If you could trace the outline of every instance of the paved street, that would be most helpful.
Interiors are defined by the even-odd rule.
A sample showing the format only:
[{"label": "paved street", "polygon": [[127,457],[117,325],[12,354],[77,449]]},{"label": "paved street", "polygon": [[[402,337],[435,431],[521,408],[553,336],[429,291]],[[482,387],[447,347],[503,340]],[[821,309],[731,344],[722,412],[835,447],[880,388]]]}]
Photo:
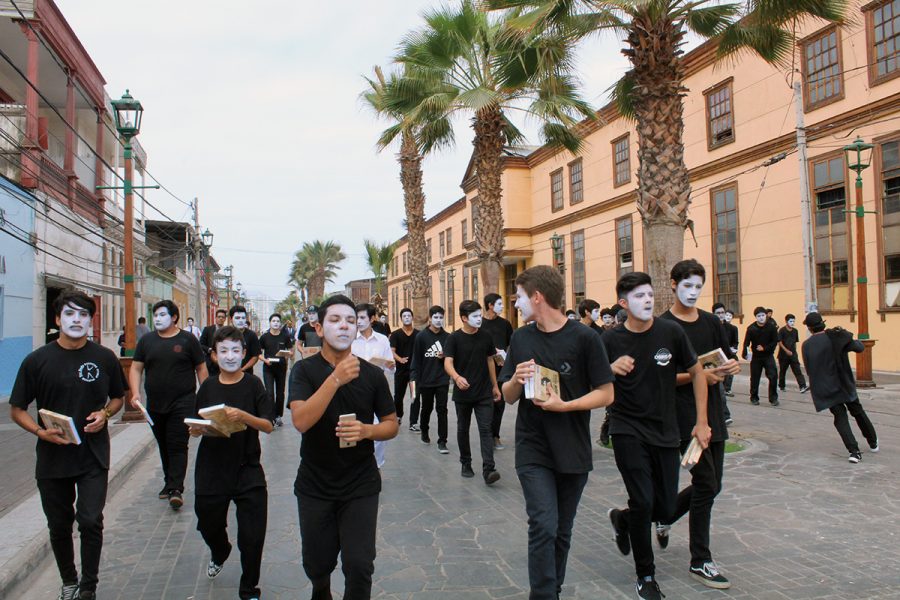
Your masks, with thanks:
[{"label": "paved street", "polygon": [[[687,520],[675,525],[669,550],[657,552],[658,580],[667,598],[812,599],[838,600],[897,597],[900,586],[900,459],[900,405],[900,394],[882,392],[865,404],[881,436],[881,454],[864,453],[861,464],[850,465],[828,414],[814,414],[808,394],[786,393],[780,408],[749,406],[744,377],[736,380],[737,398],[732,399],[733,436],[752,440],[749,450],[727,457],[724,489],[715,506],[712,551],[734,587],[724,592],[706,589],[688,577]],[[503,480],[489,489],[479,479],[461,480],[456,455],[440,456],[434,445],[425,446],[404,427],[389,447],[381,505],[374,597],[401,600],[527,599],[526,528],[522,497],[515,474],[512,448],[496,453]],[[156,495],[161,472],[153,452],[134,471],[130,481],[111,499],[106,512],[106,538],[99,593],[103,600],[236,598],[239,567],[236,549],[220,576],[212,582],[204,577],[208,553],[196,529],[190,485],[183,511],[174,514]],[[577,519],[563,598],[604,599],[633,598],[633,562],[615,550],[605,511],[626,501],[610,450],[595,448],[595,465]],[[306,599],[310,592],[300,562],[296,506],[292,492],[300,435],[286,426],[264,439],[264,460],[269,482],[269,521],[262,584],[264,598]],[[13,597],[27,600],[55,598],[59,579],[49,559]],[[504,425],[505,439],[511,441],[515,415],[508,413]],[[343,576],[334,576],[335,597],[339,599]]]}]

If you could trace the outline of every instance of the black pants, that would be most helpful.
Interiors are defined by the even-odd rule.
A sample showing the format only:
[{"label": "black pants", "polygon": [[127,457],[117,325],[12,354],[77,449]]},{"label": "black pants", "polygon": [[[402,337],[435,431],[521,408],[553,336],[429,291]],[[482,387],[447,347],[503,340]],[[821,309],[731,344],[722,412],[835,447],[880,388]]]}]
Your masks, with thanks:
[{"label": "black pants", "polygon": [[568,555],[571,543],[573,525],[578,505],[589,474],[563,474],[539,465],[525,465],[516,469],[523,491],[528,519],[528,562],[530,593],[529,600],[556,600],[564,582]]},{"label": "black pants", "polygon": [[345,583],[344,600],[368,600],[371,595],[372,578],[376,553],[376,532],[379,494],[346,500],[329,500],[302,495],[297,495],[300,529],[302,559],[304,570],[313,587],[312,599],[330,599],[330,577],[335,568],[340,553]]},{"label": "black pants", "polygon": [[80,585],[82,591],[96,591],[103,538],[103,511],[106,502],[108,479],[108,470],[97,467],[87,473],[75,477],[37,480],[43,510],[47,519],[51,546],[62,581],[66,585],[79,583],[74,557],[73,523],[77,521],[80,535],[80,547],[82,574]]},{"label": "black pants", "polygon": [[792,356],[778,355],[778,363],[779,369],[778,380],[779,388],[784,389],[786,384],[786,375],[788,368],[792,371],[797,382],[801,388],[806,387],[806,381],[796,351]]},{"label": "black pants", "polygon": [[493,404],[496,404],[490,399],[484,399],[471,404],[460,402],[454,402],[457,415],[457,442],[459,450],[461,465],[471,465],[472,459],[470,443],[470,431],[471,419],[474,412],[480,442],[483,474],[495,470],[494,453],[492,430]]},{"label": "black pants", "polygon": [[770,355],[758,357],[755,352],[751,358],[750,369],[751,367],[750,382],[750,397],[751,401],[759,401],[759,385],[762,372],[764,371],[769,382],[768,389],[768,397],[770,402],[774,402],[778,399],[777,378],[777,371],[774,356]]},{"label": "black pants", "polygon": [[628,508],[624,511],[633,553],[637,577],[655,576],[654,557],[651,542],[651,521],[668,522],[674,513],[678,491],[679,449],[653,446],[644,442],[633,436],[612,435],[615,460],[629,496]]},{"label": "black pants", "polygon": [[429,387],[418,389],[418,393],[421,397],[422,408],[420,426],[422,439],[427,439],[429,434],[431,413],[435,408],[437,413],[438,435],[438,443],[446,443],[448,434],[447,406],[448,400],[448,390],[449,386],[439,386],[437,387]]},{"label": "black pants", "polygon": [[725,375],[723,385],[725,392],[731,392],[733,383],[734,376],[729,374],[730,375]]},{"label": "black pants", "polygon": [[725,377],[725,381],[718,384],[719,386],[719,391],[723,406],[723,415],[726,420],[731,419],[731,415],[727,400],[728,400],[727,396],[725,395],[725,391],[730,389],[731,382],[733,381],[733,375],[729,375]]},{"label": "black pants", "polygon": [[261,592],[258,586],[267,524],[267,487],[257,487],[235,495],[195,495],[195,510],[198,520],[197,528],[211,552],[211,558],[217,564],[222,565],[231,553],[232,546],[228,539],[227,526],[227,515],[230,502],[234,502],[236,508],[237,532],[237,542],[240,553],[242,573],[239,586],[239,596],[243,599],[258,597]]},{"label": "black pants", "polygon": [[263,371],[264,383],[268,397],[273,406],[273,418],[283,416],[285,401],[285,389],[287,369],[285,363],[278,363],[277,366],[271,366],[263,365]]},{"label": "black pants", "polygon": [[183,492],[188,459],[188,443],[189,439],[188,428],[184,422],[184,418],[193,417],[195,401],[193,394],[189,400],[181,400],[170,412],[164,413],[148,411],[154,423],[152,430],[157,442],[163,471],[166,489]]},{"label": "black pants", "polygon": [[[502,401],[493,403],[493,411],[491,427],[493,438],[499,438],[502,423],[502,419],[505,411],[506,403],[505,401],[501,400]],[[495,368],[499,380],[499,375],[501,371],[500,367]]]},{"label": "black pants", "polygon": [[859,400],[843,404],[839,404],[828,409],[834,414],[834,425],[838,432],[845,446],[849,452],[859,452],[859,447],[856,439],[852,432],[848,417],[848,413],[856,419],[857,424],[870,446],[877,445],[877,435],[873,426]]},{"label": "black pants", "polygon": [[[710,442],[708,447],[702,454],[699,461],[691,470],[691,484],[679,492],[676,501],[675,511],[670,520],[672,524],[689,512],[689,544],[691,555],[691,566],[700,566],[705,562],[712,560],[711,552],[709,548],[711,515],[714,499],[721,490],[724,460],[725,441]],[[689,444],[689,440],[682,442],[680,450],[682,455]]]},{"label": "black pants", "polygon": [[[404,415],[404,400],[406,395],[409,382],[410,374],[408,367],[404,370],[397,369],[394,375],[394,399],[395,409],[398,419],[402,419]],[[411,422],[415,424],[415,418],[419,416],[416,414]]]}]

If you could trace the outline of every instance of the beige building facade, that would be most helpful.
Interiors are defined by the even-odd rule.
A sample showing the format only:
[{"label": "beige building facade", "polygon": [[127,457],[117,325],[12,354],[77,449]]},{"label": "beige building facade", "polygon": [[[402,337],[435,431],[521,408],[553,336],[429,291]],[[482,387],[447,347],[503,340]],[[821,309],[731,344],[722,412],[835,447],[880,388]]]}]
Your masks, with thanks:
[{"label": "beige building facade", "polygon": [[[808,176],[812,288],[828,324],[857,331],[856,280],[856,215],[845,212],[854,207],[856,174],[848,169],[842,148],[858,136],[874,147],[870,165],[862,174],[870,336],[876,340],[872,362],[875,370],[900,371],[900,1],[853,2],[851,25],[840,27],[809,21],[800,34],[793,70],[773,67],[747,54],[735,63],[716,63],[712,45],[703,45],[685,55],[684,145],[692,185],[691,228],[685,232],[684,257],[694,257],[707,267],[707,282],[701,304],[706,309],[719,300],[739,315],[737,325],[750,322],[754,306],[771,307],[780,324],[787,313],[803,315],[806,309],[801,171]],[[509,149],[502,180],[505,226],[505,254],[500,293],[504,295],[507,317],[516,322],[512,301],[514,276],[533,264],[556,264],[564,271],[567,308],[588,296],[606,307],[615,302],[615,280],[624,272],[644,269],[642,226],[636,207],[637,134],[634,125],[608,106],[600,110],[598,123],[585,124],[586,142],[579,155],[546,147]],[[481,299],[476,260],[470,253],[478,220],[478,181],[468,170],[463,177],[464,196],[427,221],[426,243],[430,249],[431,302],[447,307],[450,327],[459,323],[455,308],[465,298]],[[399,323],[399,309],[411,305],[406,238],[399,240],[387,283],[391,325]],[[807,161],[799,161],[796,102],[800,102],[807,140]],[[561,251],[553,252],[553,239],[561,241]],[[800,96],[795,98],[793,82],[799,82]]]}]

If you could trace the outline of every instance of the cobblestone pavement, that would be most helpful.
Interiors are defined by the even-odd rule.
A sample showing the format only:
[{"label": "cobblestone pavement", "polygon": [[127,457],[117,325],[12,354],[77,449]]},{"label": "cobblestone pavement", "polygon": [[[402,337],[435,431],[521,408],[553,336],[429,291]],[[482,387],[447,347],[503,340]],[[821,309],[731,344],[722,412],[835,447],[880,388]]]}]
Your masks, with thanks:
[{"label": "cobblestone pavement", "polygon": [[[749,406],[745,378],[738,379],[731,404],[735,419],[733,437],[751,440],[750,449],[727,457],[724,488],[715,505],[711,549],[733,586],[729,591],[708,590],[688,577],[687,520],[675,524],[669,549],[657,553],[657,577],[667,598],[806,599],[838,600],[900,597],[900,459],[900,409],[897,396],[874,398],[865,404],[881,436],[881,454],[864,453],[861,464],[851,465],[827,414],[814,414],[808,394],[784,393],[780,408]],[[402,600],[527,599],[526,526],[522,496],[513,468],[513,446],[496,454],[502,481],[488,489],[479,478],[462,480],[451,434],[451,455],[439,455],[434,444],[424,445],[404,427],[389,447],[379,519],[378,552],[373,597]],[[108,600],[236,598],[239,567],[236,550],[216,581],[204,577],[209,554],[196,531],[190,485],[183,511],[174,514],[156,495],[161,474],[155,453],[149,456],[109,503],[99,598]],[[563,598],[602,599],[633,598],[633,562],[616,551],[606,517],[607,508],[625,503],[624,491],[610,451],[596,447],[594,468],[578,513]],[[261,585],[265,598],[308,599],[310,590],[300,564],[297,516],[292,485],[298,461],[299,434],[285,426],[264,439],[264,464],[269,478],[269,522]],[[29,600],[54,598],[60,584],[51,558],[13,597]],[[511,443],[515,414],[506,413],[504,436]],[[336,599],[343,584],[339,569],[333,579]]]}]

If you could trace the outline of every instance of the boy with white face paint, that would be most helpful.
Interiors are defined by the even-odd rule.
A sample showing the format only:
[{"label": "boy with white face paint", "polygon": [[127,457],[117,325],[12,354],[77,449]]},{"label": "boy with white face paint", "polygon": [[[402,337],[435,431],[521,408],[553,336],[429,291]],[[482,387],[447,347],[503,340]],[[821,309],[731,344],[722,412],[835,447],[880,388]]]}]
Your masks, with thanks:
[{"label": "boy with white face paint", "polygon": [[779,372],[778,383],[780,391],[785,391],[786,383],[786,373],[789,367],[796,378],[801,394],[809,390],[800,364],[798,347],[799,341],[799,333],[795,327],[796,317],[792,314],[787,314],[785,318],[785,326],[778,330],[778,357]]},{"label": "boy with white face paint", "polygon": [[[126,388],[121,366],[113,351],[87,340],[96,307],[93,299],[80,292],[66,291],[59,296],[53,306],[60,338],[30,353],[21,364],[9,399],[11,419],[20,427],[37,437],[35,474],[42,507],[47,520],[51,546],[62,582],[59,597],[68,599],[80,597],[89,600],[95,599],[102,547],[103,517],[107,494],[110,446],[107,422],[122,406]],[[35,401],[38,410],[45,409],[72,417],[82,441],[81,445],[69,444],[58,429],[43,427],[30,416],[28,408]],[[81,575],[80,582],[74,559],[73,524],[77,521],[80,533]]]},{"label": "boy with white face paint", "polygon": [[[413,326],[413,313],[411,309],[404,307],[400,312],[402,327],[392,332],[389,337],[389,344],[396,367],[394,374],[394,399],[395,407],[398,417],[398,424],[402,424],[402,419],[404,415],[404,401],[410,382],[410,363],[417,331]],[[419,413],[419,398],[415,391],[411,391],[414,399],[410,409],[410,430],[415,431],[419,429],[418,423]]]},{"label": "boy with white face paint", "polygon": [[[361,304],[356,306],[357,314],[357,335],[352,344],[351,349],[352,353],[363,360],[370,361],[374,358],[388,362],[383,366],[378,365],[387,377],[393,374],[394,365],[393,356],[387,337],[374,330],[374,324],[378,322],[376,318],[377,311],[372,304]],[[382,468],[385,462],[385,455],[387,442],[376,441],[374,450],[378,469]],[[379,422],[376,416],[375,423]]]},{"label": "boy with white face paint", "polygon": [[746,360],[748,348],[751,348],[750,367],[750,400],[753,405],[759,405],[759,386],[761,375],[764,370],[769,383],[768,390],[769,403],[773,406],[779,406],[777,387],[777,370],[774,357],[774,352],[778,344],[778,332],[774,322],[770,322],[765,308],[760,306],[754,309],[755,322],[749,325],[745,333],[741,356]]},{"label": "boy with white face paint", "polygon": [[595,323],[600,319],[600,312],[601,312],[599,303],[591,299],[584,299],[578,305],[577,310],[581,323],[589,327],[597,333],[602,335],[603,329]]},{"label": "boy with white face paint", "polygon": [[461,475],[467,478],[474,477],[469,432],[472,417],[474,413],[481,446],[483,479],[487,485],[492,485],[501,478],[496,470],[493,455],[494,446],[492,432],[493,403],[502,401],[496,379],[495,363],[493,357],[496,353],[494,342],[488,334],[480,330],[483,318],[481,307],[476,301],[466,300],[460,303],[459,312],[463,325],[462,329],[455,331],[449,336],[445,348],[444,367],[454,384],[453,399],[457,414],[457,439],[460,455]]},{"label": "boy with white face paint", "polygon": [[[350,348],[357,335],[357,308],[347,296],[338,295],[328,298],[321,306],[315,327],[323,342],[322,351],[297,363],[291,371],[289,397],[293,424],[302,434],[300,454],[301,460],[295,485],[299,516],[303,567],[312,584],[312,598],[331,598],[330,579],[340,552],[343,572],[345,576],[344,597],[365,599],[370,597],[374,569],[376,528],[381,477],[375,461],[373,441],[384,441],[397,436],[398,424],[388,384],[381,369],[353,355]],[[351,443],[351,447],[341,447],[340,441]]]},{"label": "boy with white face paint", "polygon": [[163,300],[153,306],[154,331],[142,337],[137,344],[129,376],[133,407],[141,400],[140,390],[142,375],[145,374],[146,408],[154,422],[152,429],[158,445],[165,483],[159,494],[159,499],[168,499],[171,509],[178,510],[183,504],[184,480],[188,458],[188,432],[183,420],[194,415],[197,380],[201,383],[207,378],[206,358],[196,337],[178,327],[179,309],[171,300]]},{"label": "boy with white face paint", "polygon": [[438,446],[440,453],[448,453],[446,446],[448,431],[447,409],[449,386],[449,377],[444,368],[444,346],[449,335],[443,328],[445,310],[440,306],[435,305],[429,308],[429,326],[418,333],[414,343],[410,371],[410,379],[415,383],[416,393],[420,396],[422,408],[419,424],[410,423],[410,431],[420,432],[422,442],[430,445],[430,420],[433,409],[437,412]]},{"label": "boy with white face paint", "polygon": [[[495,372],[498,376],[505,361],[505,357],[513,331],[513,327],[509,321],[500,315],[503,308],[503,299],[499,294],[492,293],[485,295],[484,302],[485,310],[483,316],[481,330],[488,334],[492,340],[497,353],[495,357]],[[505,449],[500,436],[503,415],[505,411],[506,402],[493,402],[493,413],[491,426],[495,450],[501,450]]]},{"label": "boy with white face paint", "polygon": [[261,350],[259,357],[264,364],[263,369],[263,378],[266,390],[273,407],[272,411],[274,426],[281,427],[285,400],[285,389],[288,357],[279,356],[279,352],[293,350],[293,340],[283,328],[280,314],[276,313],[269,316],[269,329],[258,339]]},{"label": "boy with white face paint", "polygon": [[318,334],[315,325],[318,321],[318,307],[314,305],[310,305],[307,309],[307,321],[298,328],[296,343],[302,359],[312,355],[319,351],[322,346],[322,339]]},{"label": "boy with white face paint", "polygon": [[[524,321],[534,323],[515,330],[510,343],[508,358],[500,375],[503,396],[507,403],[517,404],[515,466],[524,496],[528,523],[528,566],[531,600],[556,600],[562,591],[575,516],[589,473],[593,467],[590,428],[591,410],[609,405],[613,400],[610,366],[599,337],[582,325],[567,319],[561,312],[565,286],[559,271],[549,266],[536,266],[522,272],[515,280],[517,291],[516,307]],[[524,395],[524,384],[535,375],[536,364],[559,372],[560,395],[552,393],[547,401],[527,399]]]},{"label": "boy with white face paint", "polygon": [[[705,450],[711,438],[707,408],[708,381],[686,334],[680,326],[666,319],[654,319],[654,296],[650,276],[640,271],[621,276],[616,287],[620,305],[627,310],[627,319],[623,326],[605,332],[601,339],[607,351],[615,378],[615,400],[610,409],[610,430],[616,462],[629,497],[627,510],[611,509],[608,514],[613,527],[617,546],[624,555],[633,549],[637,580],[634,588],[641,599],[657,599],[662,595],[655,579],[655,567],[651,539],[651,521],[664,522],[674,513],[678,489],[679,449],[681,436],[677,415],[676,379],[679,372],[688,372],[692,388],[696,418],[690,433]],[[688,301],[699,295],[694,289],[681,294]]]},{"label": "boy with white face paint", "polygon": [[258,336],[249,327],[248,312],[246,308],[240,305],[235,305],[229,310],[229,314],[233,327],[241,331],[244,338],[245,346],[247,351],[243,359],[242,370],[248,373],[252,373],[255,365],[260,360],[261,349]]},{"label": "boy with white face paint", "polygon": [[[242,570],[239,587],[239,597],[247,599],[260,597],[259,582],[267,519],[267,488],[265,474],[261,464],[260,432],[272,433],[272,407],[263,384],[257,377],[240,369],[246,353],[242,331],[230,326],[220,328],[213,338],[213,356],[219,366],[220,374],[207,378],[197,392],[195,414],[198,418],[200,409],[225,403],[225,414],[230,421],[246,424],[247,428],[226,438],[203,436],[198,449],[195,470],[195,510],[198,521],[197,528],[212,553],[207,566],[207,575],[211,580],[220,573],[232,549],[226,529],[229,504],[235,504],[238,530],[237,534]],[[200,436],[202,431],[191,426],[190,435]]]}]

